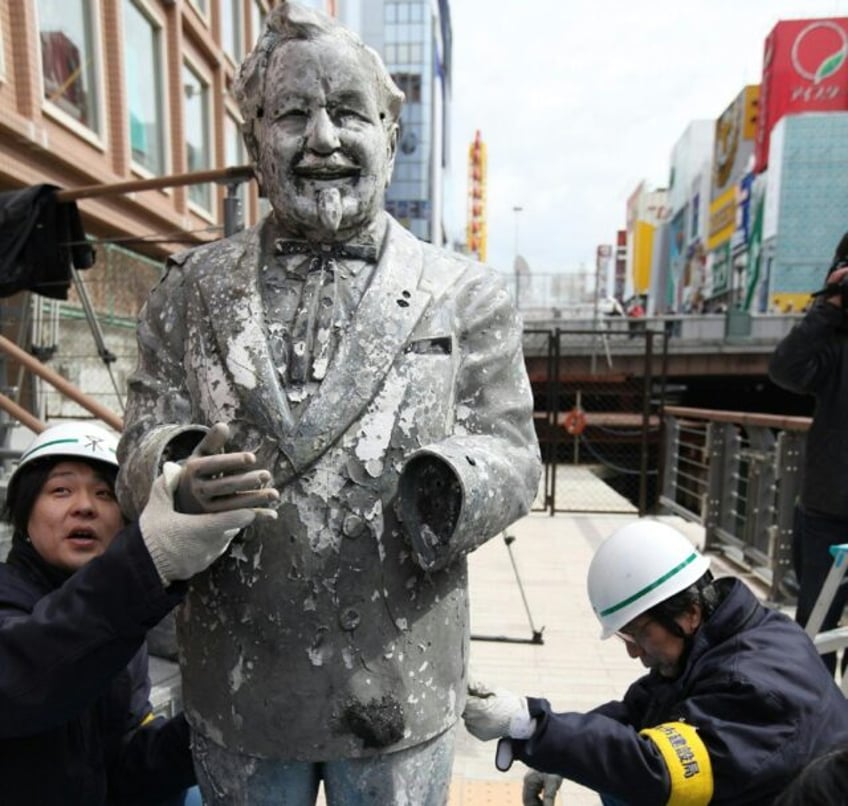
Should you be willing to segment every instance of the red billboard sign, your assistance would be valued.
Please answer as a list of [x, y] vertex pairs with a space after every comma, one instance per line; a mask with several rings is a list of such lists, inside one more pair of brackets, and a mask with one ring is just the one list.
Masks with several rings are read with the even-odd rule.
[[784, 115], [815, 111], [848, 111], [848, 18], [790, 20], [778, 22], [765, 40], [762, 77], [759, 102], [759, 115], [755, 148], [755, 169], [758, 173], [767, 167], [770, 132], [774, 126]]

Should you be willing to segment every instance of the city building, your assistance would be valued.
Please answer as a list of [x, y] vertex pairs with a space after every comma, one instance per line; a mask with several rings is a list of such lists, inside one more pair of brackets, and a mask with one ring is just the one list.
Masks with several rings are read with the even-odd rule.
[[[0, 193], [47, 184], [69, 190], [107, 185], [95, 195], [77, 201], [84, 230], [96, 249], [96, 265], [78, 275], [82, 286], [73, 286], [66, 301], [23, 292], [0, 300], [0, 330], [15, 342], [29, 346], [68, 379], [118, 413], [126, 377], [135, 365], [134, 328], [138, 309], [161, 272], [163, 258], [174, 251], [224, 235], [224, 201], [229, 189], [211, 182], [116, 193], [111, 186], [244, 165], [246, 157], [239, 130], [240, 118], [231, 90], [237, 64], [254, 41], [271, 3], [267, 0], [18, 0], [0, 5]], [[44, 419], [86, 414], [40, 381], [22, 382], [22, 374], [5, 360], [0, 368], [0, 386]], [[253, 182], [232, 189], [243, 202], [244, 219], [251, 224], [260, 215], [260, 202]], [[107, 350], [98, 345], [97, 325], [103, 329]], [[97, 323], [88, 315], [86, 301], [97, 311]]]
[[443, 204], [446, 173], [449, 169], [449, 118], [451, 83], [452, 32], [449, 0], [313, 0], [313, 6], [335, 15], [381, 55], [389, 71], [406, 96], [401, 118], [401, 128], [393, 178], [387, 193], [386, 209], [419, 238], [440, 245], [448, 244]]
[[[848, 18], [780, 20], [765, 38], [761, 84], [745, 86], [715, 121], [693, 121], [672, 152], [669, 219], [658, 232], [662, 260], [653, 266], [650, 311], [728, 312], [744, 330], [749, 313], [801, 312], [809, 303], [811, 293], [821, 287], [835, 246], [847, 227], [843, 213], [848, 203], [848, 129]], [[636, 193], [628, 206], [628, 223], [633, 218]], [[639, 258], [631, 240], [629, 253]], [[707, 133], [711, 141], [706, 159]]]

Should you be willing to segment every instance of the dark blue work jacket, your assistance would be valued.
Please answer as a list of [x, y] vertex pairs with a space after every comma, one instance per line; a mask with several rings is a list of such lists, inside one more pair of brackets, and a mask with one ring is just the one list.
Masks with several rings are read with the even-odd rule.
[[150, 720], [148, 662], [144, 634], [181, 600], [185, 585], [163, 588], [136, 526], [124, 528], [106, 552], [70, 576], [46, 565], [30, 544], [16, 539], [6, 564], [0, 564], [0, 801], [7, 806], [29, 805], [98, 806], [105, 804], [157, 803], [194, 784], [187, 723], [183, 717]]
[[[684, 670], [677, 679], [666, 679], [653, 671], [632, 684], [622, 701], [610, 702], [588, 713], [553, 713], [547, 700], [530, 699], [530, 713], [539, 719], [535, 734], [528, 741], [512, 741], [514, 757], [541, 771], [555, 773], [635, 806], [688, 802], [672, 784], [675, 779], [683, 788], [698, 757], [675, 730], [695, 729], [697, 749], [708, 756], [711, 773], [712, 804], [769, 805], [805, 763], [834, 746], [848, 742], [848, 704], [802, 629], [785, 615], [761, 605], [741, 580], [723, 579], [716, 581], [724, 597], [720, 605], [695, 635]], [[666, 736], [672, 737], [665, 749], [677, 747], [678, 771], [661, 750]], [[663, 725], [673, 726], [644, 734], [640, 732]]]

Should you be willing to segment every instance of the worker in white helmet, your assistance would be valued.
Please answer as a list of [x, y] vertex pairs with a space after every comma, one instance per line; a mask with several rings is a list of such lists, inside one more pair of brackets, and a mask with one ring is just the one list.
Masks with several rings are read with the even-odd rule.
[[704, 804], [769, 804], [808, 760], [848, 740], [848, 702], [824, 668], [809, 637], [789, 617], [762, 605], [743, 582], [731, 577], [714, 580], [706, 559], [682, 533], [660, 522], [646, 519], [627, 524], [606, 539], [593, 557], [588, 574], [588, 597], [602, 628], [601, 639], [618, 635], [631, 658], [639, 659], [649, 672], [630, 686], [622, 700], [606, 703], [587, 713], [554, 713], [546, 700], [520, 696], [473, 682], [463, 717], [469, 731], [480, 740], [500, 739], [496, 759], [498, 769], [507, 769], [515, 758], [534, 769], [567, 778], [601, 793], [602, 803], [689, 806]]
[[264, 486], [271, 474], [255, 468], [252, 453], [217, 453], [226, 438], [226, 427], [213, 427], [192, 458], [192, 482], [205, 500], [206, 513], [187, 514], [176, 510], [174, 500], [184, 469], [167, 462], [137, 523], [126, 525], [115, 495], [117, 436], [87, 421], [55, 425], [39, 434], [23, 454], [8, 483], [5, 515], [13, 530], [11, 549], [0, 573], [0, 801], [11, 806], [94, 806], [121, 804], [173, 805], [195, 782], [188, 725], [182, 714], [168, 719], [152, 717], [145, 633], [185, 597], [187, 580], [222, 555], [236, 534], [258, 516], [275, 516], [267, 507], [277, 498], [276, 490]]

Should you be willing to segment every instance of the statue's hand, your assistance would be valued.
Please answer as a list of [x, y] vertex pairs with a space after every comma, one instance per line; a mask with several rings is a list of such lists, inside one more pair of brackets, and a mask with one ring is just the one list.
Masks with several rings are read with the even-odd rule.
[[[186, 580], [205, 569], [224, 553], [235, 536], [258, 517], [277, 518], [276, 511], [251, 504], [256, 498], [248, 493], [232, 496], [241, 502], [241, 506], [229, 505], [216, 510], [190, 514], [177, 511], [174, 506], [174, 496], [184, 469], [174, 463], [166, 462], [162, 473], [152, 487], [150, 498], [139, 519], [139, 525], [143, 539], [162, 582], [166, 586], [177, 580]], [[276, 489], [269, 488], [265, 500], [270, 503], [278, 496]]]
[[229, 427], [224, 423], [217, 423], [207, 433], [184, 464], [174, 498], [177, 511], [189, 514], [216, 512], [245, 508], [264, 507], [279, 497], [273, 488], [266, 486], [272, 477], [269, 471], [255, 468], [256, 458], [252, 452], [220, 453], [229, 436]]

